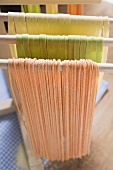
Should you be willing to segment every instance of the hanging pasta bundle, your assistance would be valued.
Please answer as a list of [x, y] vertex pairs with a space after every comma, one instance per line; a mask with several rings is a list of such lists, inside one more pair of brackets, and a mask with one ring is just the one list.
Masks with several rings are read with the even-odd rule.
[[[22, 119], [24, 119], [25, 123], [28, 133], [32, 148], [37, 156], [43, 156], [47, 159], [52, 160], [67, 160], [71, 158], [80, 158], [85, 155], [89, 153], [90, 141], [91, 129], [93, 114], [95, 103], [95, 99], [97, 90], [98, 78], [98, 69], [97, 64], [89, 60], [70, 60], [63, 61], [59, 60], [52, 60], [20, 59], [10, 59], [8, 63], [8, 69], [11, 87], [14, 95], [18, 110]], [[15, 92], [12, 83], [14, 80], [18, 93], [19, 98], [21, 102], [21, 110], [16, 98]]]

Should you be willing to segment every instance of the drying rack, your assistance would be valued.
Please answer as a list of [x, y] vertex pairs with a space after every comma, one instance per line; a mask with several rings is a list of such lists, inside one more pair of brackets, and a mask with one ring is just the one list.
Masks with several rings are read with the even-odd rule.
[[[40, 158], [37, 158], [32, 154], [28, 139], [26, 130], [24, 126], [22, 121], [20, 120], [19, 120], [22, 133], [22, 134], [24, 141], [25, 146], [27, 155], [30, 168], [30, 170], [43, 170], [43, 168], [42, 163]], [[29, 4], [51, 4], [49, 3], [56, 4], [71, 4], [78, 3], [78, 0], [26, 0], [17, 0], [19, 1], [13, 0], [0, 0], [0, 5], [20, 5], [20, 4], [24, 5]], [[4, 43], [7, 44], [9, 44], [11, 42], [15, 43], [15, 36], [1, 35], [0, 36], [0, 45]], [[107, 63], [109, 64], [105, 64], [99, 63], [101, 64], [98, 64], [100, 71], [108, 72], [112, 72], [113, 74], [113, 64]], [[0, 68], [7, 69], [8, 64], [8, 60], [6, 59], [0, 59]], [[99, 3], [102, 1], [100, 0], [79, 0], [79, 3], [89, 4], [90, 3]], [[111, 46], [113, 46], [113, 38], [109, 39], [104, 39], [104, 45]], [[0, 16], [0, 22], [3, 24], [4, 21], [7, 21], [7, 14], [1, 13]], [[0, 29], [0, 34], [6, 34], [6, 33], [3, 28], [3, 33]], [[111, 17], [110, 19], [110, 23], [113, 24], [113, 20]], [[12, 101], [7, 101], [8, 104], [12, 103]], [[9, 53], [8, 45], [6, 48]], [[14, 106], [13, 104], [13, 108], [14, 110]], [[8, 58], [10, 58], [9, 56]]]

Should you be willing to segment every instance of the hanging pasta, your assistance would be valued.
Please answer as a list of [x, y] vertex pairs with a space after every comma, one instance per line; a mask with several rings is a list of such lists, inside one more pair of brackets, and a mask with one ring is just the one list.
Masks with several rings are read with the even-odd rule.
[[80, 158], [85, 155], [89, 153], [90, 147], [90, 139], [92, 122], [95, 103], [96, 94], [98, 85], [98, 69], [97, 64], [89, 60], [70, 60], [63, 61], [59, 60], [50, 60], [22, 59], [9, 59], [8, 64], [8, 69], [10, 81], [11, 86], [15, 101], [17, 101], [14, 89], [12, 83], [14, 81], [18, 92], [19, 98], [21, 102], [21, 106], [16, 102], [18, 110], [22, 118], [24, 119], [31, 145], [34, 152], [37, 156], [43, 156], [47, 159], [52, 160], [59, 160], [63, 161], [72, 158]]
[[[81, 35], [92, 36], [101, 37], [101, 36], [106, 38], [109, 37], [109, 24], [108, 17], [99, 17], [91, 16], [93, 17], [83, 16], [78, 16], [62, 14], [48, 14], [50, 15], [44, 14], [36, 14], [12, 13], [8, 13], [9, 17], [8, 18], [8, 30], [9, 34], [38, 34], [57, 35]], [[104, 47], [103, 50], [103, 57], [102, 62], [104, 62], [105, 64], [107, 57], [108, 47]], [[15, 58], [17, 58], [17, 54], [14, 45], [10, 45], [14, 47], [13, 49], [12, 56]]]
[[71, 14], [72, 15], [83, 15], [83, 5], [81, 4], [71, 4], [67, 5], [67, 13]]
[[46, 13], [49, 14], [57, 14], [58, 12], [58, 5], [56, 4], [47, 4], [46, 7]]

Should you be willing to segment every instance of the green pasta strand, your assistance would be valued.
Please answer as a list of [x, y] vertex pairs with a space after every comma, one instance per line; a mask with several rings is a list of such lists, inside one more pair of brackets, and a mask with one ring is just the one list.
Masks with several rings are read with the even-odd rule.
[[27, 13], [40, 13], [40, 6], [38, 5], [21, 5], [21, 11]]
[[39, 35], [35, 35], [34, 38], [34, 45], [35, 51], [34, 49], [35, 55], [36, 56], [32, 58], [36, 58], [41, 59], [41, 55], [40, 42], [40, 36]]
[[80, 58], [80, 36], [76, 36], [74, 40], [74, 59], [79, 60]]
[[29, 45], [31, 56], [32, 59], [37, 57], [35, 44], [34, 41], [34, 35], [29, 35], [28, 39], [29, 37]]
[[30, 50], [29, 45], [29, 41], [28, 34], [23, 34], [22, 36], [23, 42], [22, 40], [23, 48], [23, 52], [25, 57], [23, 58], [31, 58]]
[[46, 35], [39, 35], [40, 37], [39, 36], [40, 42], [40, 48], [41, 58], [43, 59], [47, 59], [47, 53], [46, 46], [47, 44], [46, 39]]
[[58, 44], [59, 52], [59, 56], [61, 60], [65, 60], [65, 36], [58, 36]]
[[22, 35], [17, 34], [16, 37], [16, 46], [17, 54], [18, 58], [23, 58], [25, 56], [23, 47], [22, 43], [23, 39], [22, 40]]

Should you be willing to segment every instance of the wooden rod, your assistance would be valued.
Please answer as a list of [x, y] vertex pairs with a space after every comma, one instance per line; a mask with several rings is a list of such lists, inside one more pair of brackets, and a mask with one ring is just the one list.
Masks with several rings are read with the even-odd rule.
[[[0, 35], [0, 44], [16, 44], [16, 35]], [[113, 46], [113, 38], [103, 38], [103, 46]]]
[[[0, 13], [0, 21], [8, 21], [8, 13]], [[110, 25], [111, 24], [113, 24], [113, 18], [109, 18]], [[89, 19], [89, 18], [93, 17], [92, 18], [96, 16], [84, 16], [84, 17]], [[76, 17], [75, 15], [71, 15], [69, 16], [75, 18], [73, 17], [77, 18]], [[34, 14], [37, 15], [39, 14]], [[50, 14], [53, 15], [55, 14]], [[32, 14], [31, 13], [31, 15], [32, 15]], [[43, 13], [43, 15], [44, 15], [44, 14]], [[46, 14], [45, 13], [45, 15], [46, 15]]]
[[[113, 64], [111, 63], [97, 63], [99, 68], [99, 72], [102, 72], [113, 73]], [[7, 69], [8, 67], [8, 59], [0, 59], [0, 68], [3, 69]]]
[[36, 4], [42, 4], [40, 5], [47, 4], [76, 4], [74, 3], [81, 4], [81, 3], [85, 4], [100, 3], [101, 3], [101, 0], [0, 0], [0, 5], [21, 5]]

